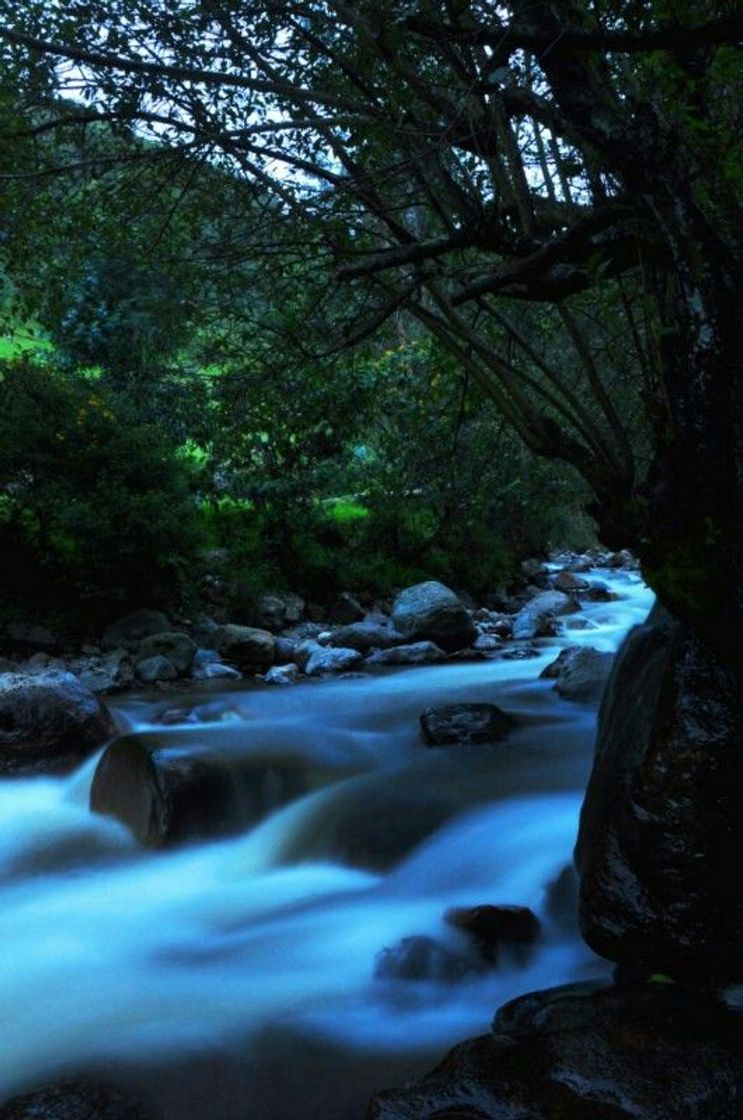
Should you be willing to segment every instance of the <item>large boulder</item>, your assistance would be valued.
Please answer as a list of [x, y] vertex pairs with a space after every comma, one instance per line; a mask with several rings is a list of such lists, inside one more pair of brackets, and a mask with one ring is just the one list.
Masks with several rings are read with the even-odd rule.
[[100, 747], [115, 734], [116, 728], [110, 713], [101, 703], [74, 675], [65, 671], [54, 670], [29, 674], [17, 673], [0, 675], [0, 772], [26, 771], [51, 772], [70, 768]]
[[275, 640], [273, 635], [266, 630], [234, 624], [226, 624], [216, 628], [210, 635], [211, 646], [227, 661], [242, 671], [257, 672], [264, 672], [274, 661]]
[[142, 844], [151, 847], [163, 847], [196, 840], [232, 835], [256, 823], [278, 808], [306, 792], [304, 778], [296, 767], [248, 753], [226, 756], [200, 745], [169, 747], [167, 737], [127, 735], [116, 739], [105, 751], [96, 769], [91, 789], [90, 803], [92, 811], [113, 817], [125, 824]]
[[448, 653], [470, 646], [477, 636], [477, 630], [470, 614], [453, 591], [437, 581], [428, 581], [407, 588], [398, 595], [392, 609], [392, 621], [396, 630], [407, 640], [430, 640]]
[[563, 649], [555, 660], [542, 671], [539, 677], [555, 681], [555, 690], [566, 699], [581, 701], [598, 701], [601, 697], [612, 667], [614, 657], [612, 653], [598, 650], [593, 647], [574, 645]]
[[656, 984], [636, 989], [610, 987], [599, 984], [578, 984], [525, 995], [505, 1005], [496, 1016], [491, 1033], [456, 1046], [426, 1078], [408, 1088], [383, 1092], [370, 1104], [367, 1120], [661, 1120], [740, 1120], [743, 1095], [743, 1020], [712, 999], [677, 987]]
[[520, 609], [513, 622], [513, 639], [529, 639], [542, 636], [550, 636], [554, 631], [554, 621], [556, 617], [572, 613], [578, 610], [579, 606], [575, 599], [561, 591], [554, 590], [538, 593]]
[[132, 652], [136, 651], [142, 639], [152, 634], [161, 633], [172, 629], [168, 617], [159, 610], [142, 609], [131, 612], [120, 618], [108, 626], [104, 632], [101, 643], [103, 650], [114, 650], [120, 648]]
[[159, 655], [167, 658], [180, 673], [186, 673], [192, 666], [197, 649], [196, 643], [185, 633], [177, 631], [167, 631], [150, 635], [141, 641], [137, 650], [137, 661], [145, 660]]
[[491, 703], [462, 703], [426, 708], [419, 718], [423, 737], [430, 746], [462, 745], [476, 743], [491, 743], [503, 740], [515, 726], [514, 719], [496, 705]]
[[743, 788], [743, 735], [739, 679], [693, 632], [656, 606], [646, 624], [632, 629], [617, 658], [602, 701], [594, 766], [583, 806], [576, 856], [580, 875], [580, 923], [586, 941], [599, 953], [623, 965], [696, 981], [719, 983], [743, 980], [743, 880], [736, 870], [743, 846], [741, 795]]

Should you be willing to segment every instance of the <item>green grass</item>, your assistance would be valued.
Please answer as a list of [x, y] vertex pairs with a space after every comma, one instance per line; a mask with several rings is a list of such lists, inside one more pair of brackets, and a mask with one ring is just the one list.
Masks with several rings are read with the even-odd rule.
[[51, 343], [44, 339], [20, 330], [9, 336], [0, 337], [0, 360], [8, 361], [19, 357], [24, 353], [33, 352], [48, 351], [52, 348]]
[[323, 504], [327, 513], [335, 522], [342, 524], [369, 518], [369, 512], [368, 508], [352, 498], [340, 497], [339, 498], [327, 499]]

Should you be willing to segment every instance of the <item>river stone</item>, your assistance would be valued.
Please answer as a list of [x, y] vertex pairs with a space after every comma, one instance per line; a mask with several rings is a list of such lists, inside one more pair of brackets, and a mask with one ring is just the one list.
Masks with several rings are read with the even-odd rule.
[[365, 661], [366, 666], [408, 665], [416, 665], [436, 663], [446, 660], [446, 653], [433, 642], [429, 641], [423, 641], [414, 643], [401, 645], [384, 650], [380, 650], [368, 656]]
[[590, 585], [586, 580], [581, 578], [573, 572], [569, 570], [562, 570], [553, 577], [552, 584], [555, 590], [562, 592], [569, 595], [574, 593], [586, 591]]
[[452, 652], [471, 645], [477, 635], [477, 629], [469, 613], [454, 592], [438, 581], [428, 581], [407, 588], [398, 595], [392, 609], [392, 622], [396, 630], [407, 640], [430, 640], [447, 652]]
[[265, 683], [276, 685], [287, 685], [296, 683], [302, 672], [295, 663], [289, 663], [287, 664], [274, 666], [265, 674], [264, 679]]
[[397, 945], [383, 949], [377, 956], [374, 968], [374, 979], [399, 980], [415, 982], [455, 983], [481, 971], [474, 961], [428, 936], [414, 935], [403, 939]]
[[491, 1033], [459, 1044], [427, 1077], [407, 1088], [382, 1092], [371, 1102], [366, 1120], [660, 1120], [740, 1120], [743, 1095], [743, 1020], [710, 998], [675, 986], [655, 984], [640, 988], [616, 988], [594, 983], [570, 985], [523, 996], [505, 1005], [496, 1016]]
[[612, 653], [601, 651], [589, 646], [572, 645], [563, 649], [555, 660], [542, 671], [539, 677], [555, 680], [555, 689], [563, 698], [579, 701], [596, 701], [600, 699], [610, 673], [614, 658]]
[[130, 735], [117, 738], [105, 751], [95, 771], [90, 798], [91, 810], [115, 818], [128, 827], [139, 842], [149, 847], [164, 847], [190, 841], [233, 835], [265, 818], [270, 813], [305, 792], [304, 779], [296, 768], [246, 754], [224, 756], [201, 745], [169, 747], [167, 734], [147, 737]]
[[144, 683], [154, 683], [173, 680], [178, 678], [178, 670], [168, 658], [162, 655], [155, 655], [135, 663], [135, 675]]
[[151, 1120], [151, 1115], [139, 1101], [131, 1099], [112, 1086], [90, 1081], [69, 1081], [39, 1089], [13, 1098], [0, 1107], [0, 1120]]
[[196, 643], [185, 633], [176, 631], [167, 631], [148, 636], [140, 642], [137, 652], [137, 660], [142, 661], [157, 655], [161, 655], [167, 658], [175, 667], [179, 673], [186, 673], [192, 666], [197, 649]]
[[376, 622], [366, 620], [349, 624], [334, 630], [329, 639], [329, 645], [334, 646], [354, 649], [365, 655], [375, 649], [386, 649], [396, 645], [403, 644], [404, 638], [389, 624], [380, 624]]
[[577, 602], [571, 597], [560, 591], [554, 590], [539, 593], [523, 606], [513, 621], [513, 639], [529, 639], [542, 636], [550, 636], [553, 632], [553, 621], [555, 617], [573, 613], [579, 609]]
[[165, 632], [172, 629], [169, 620], [165, 614], [158, 610], [140, 609], [120, 618], [108, 626], [104, 632], [101, 642], [103, 650], [111, 650], [122, 648], [132, 652], [136, 651], [142, 639], [150, 635]]
[[295, 625], [304, 617], [305, 603], [301, 597], [291, 592], [266, 592], [256, 597], [252, 614], [257, 625], [267, 630], [276, 631]]
[[312, 651], [305, 664], [304, 671], [310, 676], [317, 676], [326, 673], [342, 672], [356, 665], [361, 661], [362, 655], [355, 649], [317, 646], [319, 647]]
[[117, 732], [109, 711], [72, 673], [56, 670], [30, 674], [14, 673], [0, 675], [0, 773], [17, 770], [52, 771], [69, 768], [99, 748]]
[[743, 788], [743, 733], [739, 681], [698, 636], [656, 606], [646, 623], [631, 630], [617, 657], [601, 705], [594, 765], [582, 811], [576, 856], [580, 877], [580, 921], [584, 938], [595, 951], [619, 964], [698, 982], [722, 984], [743, 979], [743, 880], [736, 870], [743, 846], [741, 795]]
[[225, 659], [239, 669], [244, 671], [263, 672], [268, 669], [273, 662], [275, 641], [273, 635], [265, 630], [234, 624], [225, 624], [214, 630], [210, 636], [210, 641], [214, 649]]
[[445, 922], [469, 935], [484, 960], [494, 964], [497, 960], [499, 947], [503, 944], [521, 946], [533, 944], [540, 935], [541, 925], [533, 911], [527, 907], [514, 905], [498, 905], [486, 904], [472, 907], [458, 907], [447, 910], [444, 915]]
[[515, 726], [515, 720], [495, 704], [487, 703], [463, 703], [434, 707], [427, 707], [420, 716], [420, 725], [424, 739], [431, 746], [466, 745], [466, 744], [496, 742], [503, 740]]
[[134, 671], [131, 657], [128, 652], [122, 649], [117, 649], [104, 654], [93, 654], [74, 659], [70, 662], [70, 668], [85, 686], [96, 694], [119, 691], [130, 687], [134, 680]]

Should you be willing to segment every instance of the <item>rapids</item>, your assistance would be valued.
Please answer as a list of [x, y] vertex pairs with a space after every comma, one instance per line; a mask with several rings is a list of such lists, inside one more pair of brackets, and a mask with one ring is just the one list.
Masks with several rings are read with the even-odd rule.
[[[486, 1030], [495, 1008], [520, 992], [605, 973], [608, 967], [545, 910], [547, 887], [570, 860], [595, 729], [595, 708], [561, 700], [538, 674], [566, 643], [585, 643], [614, 651], [630, 626], [644, 619], [653, 596], [633, 572], [589, 573], [623, 596], [619, 601], [586, 606], [582, 630], [569, 615], [562, 636], [540, 642], [539, 658], [447, 664], [275, 688], [251, 684], [158, 698], [131, 697], [111, 705], [122, 729], [156, 734], [175, 748], [196, 736], [221, 750], [253, 748], [290, 761], [307, 777], [309, 792], [239, 837], [159, 853], [138, 848], [122, 825], [88, 812], [88, 795], [96, 758], [65, 779], [0, 780], [0, 998], [4, 1026], [0, 1054], [0, 1098], [67, 1075], [88, 1072], [150, 1092], [166, 1120], [293, 1120], [313, 1108], [327, 1120], [361, 1116], [369, 1093], [429, 1069], [452, 1043]], [[441, 922], [446, 908], [487, 902], [530, 905], [544, 921], [544, 937], [528, 960], [504, 959], [498, 970], [450, 984], [373, 978], [376, 955], [405, 937], [424, 933], [458, 950], [463, 936]], [[508, 741], [498, 746], [428, 751], [420, 743], [417, 720], [427, 703], [496, 701], [520, 721]], [[201, 723], [159, 727], [156, 719], [167, 707], [201, 705]]]

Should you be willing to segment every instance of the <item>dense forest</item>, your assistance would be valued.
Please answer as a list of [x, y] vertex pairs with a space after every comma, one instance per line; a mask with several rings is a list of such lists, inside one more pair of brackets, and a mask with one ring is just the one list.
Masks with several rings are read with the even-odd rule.
[[[563, 615], [589, 602], [622, 600], [622, 583], [595, 584], [595, 563], [640, 575], [656, 602], [647, 622], [629, 612], [616, 627], [635, 622], [606, 684], [576, 852], [581, 935], [617, 972], [586, 1012], [582, 995], [540, 995], [500, 1014], [492, 1041], [454, 1052], [419, 1092], [376, 1098], [374, 1120], [423, 1117], [736, 1118], [743, 1077], [741, 1030], [718, 997], [743, 979], [743, 890], [729, 869], [743, 843], [737, 800], [743, 787], [742, 721], [743, 345], [738, 319], [743, 257], [743, 14], [738, 3], [706, 0], [519, 0], [498, 6], [483, 0], [106, 0], [0, 0], [0, 593], [8, 680], [35, 646], [72, 657], [120, 647], [194, 666], [195, 649], [260, 623], [264, 650], [237, 667], [256, 671], [338, 647], [334, 669], [360, 666], [327, 627], [358, 622], [364, 634], [343, 634], [355, 654], [383, 649], [392, 629], [434, 642], [441, 674], [464, 649], [499, 658], [503, 641], [560, 639]], [[636, 1088], [630, 1051], [645, 1030], [649, 1048], [689, 1077], [675, 1099]], [[444, 595], [457, 632], [410, 624], [406, 594]], [[123, 759], [142, 749], [126, 737], [93, 781], [92, 806], [107, 804]], [[605, 617], [589, 615], [574, 628], [599, 629], [589, 701], [595, 704], [609, 672]], [[596, 1048], [617, 1063], [612, 1089], [579, 1086]], [[158, 761], [158, 793], [169, 812], [192, 778]], [[710, 1053], [717, 1096], [703, 1086], [701, 1053]], [[545, 1088], [532, 1100], [533, 1046]], [[516, 661], [545, 654], [539, 645], [504, 653]], [[568, 1030], [567, 1056], [543, 1039]], [[284, 615], [268, 627], [266, 594]], [[480, 951], [494, 929], [470, 928]], [[565, 660], [552, 673], [569, 697]], [[220, 802], [207, 783], [194, 800]], [[510, 1045], [512, 1069], [492, 1056]]]

